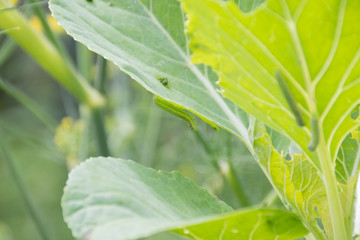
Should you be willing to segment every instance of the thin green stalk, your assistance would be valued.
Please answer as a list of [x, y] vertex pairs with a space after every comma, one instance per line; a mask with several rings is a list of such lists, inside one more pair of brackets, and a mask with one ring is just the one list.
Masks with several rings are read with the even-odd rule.
[[20, 29], [17, 27], [13, 27], [15, 28], [4, 29], [6, 30], [0, 30], [0, 35], [5, 34], [11, 31], [18, 30]]
[[229, 134], [228, 137], [226, 146], [228, 163], [229, 165], [229, 173], [228, 175], [229, 181], [231, 185], [234, 190], [236, 195], [243, 207], [246, 207], [251, 205], [249, 199], [246, 194], [240, 180], [238, 179], [236, 171], [233, 164], [231, 160], [232, 158], [232, 142], [233, 136]]
[[78, 71], [82, 74], [83, 78], [88, 82], [91, 82], [92, 77], [91, 74], [91, 69], [93, 65], [93, 53], [84, 45], [80, 43], [76, 43], [76, 62]]
[[306, 238], [304, 239], [309, 240], [319, 240], [315, 238], [314, 235], [313, 235], [310, 233], [304, 237]]
[[0, 9], [0, 12], [5, 11], [14, 10], [23, 8], [32, 7], [36, 5], [45, 5], [49, 2], [47, 1], [39, 1], [39, 2], [27, 4], [25, 4], [17, 6], [11, 6], [3, 8]]
[[[95, 131], [98, 149], [100, 155], [105, 156], [109, 156], [110, 152], [108, 144], [107, 134], [105, 124], [105, 110], [102, 106], [102, 108], [94, 109], [92, 111], [92, 116], [95, 127]], [[103, 94], [105, 94], [105, 82], [107, 78], [107, 62], [103, 57], [98, 55], [97, 58], [97, 72], [95, 80], [95, 83], [97, 90]], [[92, 58], [92, 54], [88, 55], [86, 56], [91, 59]], [[90, 51], [86, 49], [89, 53]], [[85, 52], [82, 53], [86, 54]]]
[[89, 139], [93, 138], [92, 137], [91, 132], [91, 123], [92, 119], [91, 114], [91, 110], [87, 107], [83, 105], [80, 105], [79, 110], [79, 114], [81, 117], [81, 119], [84, 123], [84, 128], [82, 132], [81, 133], [79, 140], [79, 150], [78, 159], [79, 161], [83, 161], [90, 157], [90, 149], [91, 147]]
[[58, 91], [60, 96], [61, 102], [65, 112], [65, 115], [70, 117], [74, 119], [77, 119], [79, 116], [78, 106], [76, 100], [65, 90], [59, 86], [58, 87]]
[[211, 163], [214, 168], [220, 172], [221, 172], [221, 170], [218, 163], [213, 151], [212, 150], [211, 148], [200, 133], [199, 131], [194, 131], [195, 136], [199, 143], [201, 143], [201, 144], [203, 148], [207, 154], [211, 159]]
[[0, 68], [4, 63], [11, 55], [16, 48], [16, 43], [10, 38], [8, 38], [4, 40], [5, 41], [1, 44], [0, 57]]
[[[80, 105], [80, 117], [86, 122], [86, 126], [81, 137], [81, 146], [80, 159], [85, 159], [89, 157], [90, 149], [90, 144], [89, 140], [93, 135], [91, 134], [94, 126], [95, 132], [95, 139], [97, 150], [97, 154], [106, 156], [107, 154], [106, 146], [102, 145], [102, 140], [105, 135], [100, 126], [102, 125], [102, 118], [100, 112], [88, 108], [84, 105]], [[93, 63], [92, 58], [92, 54], [84, 45], [80, 43], [76, 43], [76, 64], [79, 72], [84, 78], [87, 82], [91, 83], [91, 70]]]
[[240, 180], [238, 179], [237, 174], [231, 160], [228, 161], [229, 167], [229, 173], [227, 174], [228, 180], [238, 199], [241, 204], [242, 207], [247, 207], [251, 205], [249, 199], [246, 194], [242, 185], [241, 184]]
[[101, 109], [95, 109], [93, 110], [92, 111], [92, 117], [95, 124], [95, 128], [96, 140], [98, 148], [99, 154], [102, 156], [110, 156], [110, 153], [107, 140], [107, 134], [105, 129], [104, 122], [103, 110]]
[[[91, 109], [91, 117], [94, 124], [97, 147], [98, 147], [98, 154], [102, 156], [110, 156], [110, 151], [108, 146], [107, 133], [105, 128], [104, 115], [104, 108]], [[77, 65], [79, 70], [88, 82], [91, 82], [91, 71], [93, 58], [93, 54], [87, 48], [87, 47], [79, 43], [78, 43], [76, 48], [77, 54]], [[100, 86], [104, 85], [104, 83], [107, 77], [106, 70], [106, 60], [99, 56], [98, 55], [97, 62], [97, 74], [95, 80], [95, 85]], [[104, 89], [101, 89], [104, 91], [101, 93], [105, 93]]]
[[352, 236], [347, 236], [347, 232], [346, 230], [344, 214], [341, 202], [339, 191], [339, 187], [336, 179], [335, 172], [335, 167], [331, 159], [330, 152], [325, 142], [322, 134], [317, 150], [319, 157], [326, 190], [330, 213], [334, 239], [339, 240], [350, 240]]
[[[2, 11], [0, 14], [0, 28], [4, 29], [17, 28], [20, 30], [10, 31], [6, 34], [10, 36], [46, 70], [76, 97], [83, 103], [92, 108], [96, 108], [102, 106], [105, 101], [101, 94], [93, 88], [82, 78], [51, 43], [43, 35], [36, 31], [22, 15], [17, 11]], [[4, 0], [0, 0], [0, 8], [5, 8], [9, 7], [8, 3]]]
[[146, 119], [146, 124], [144, 132], [144, 136], [141, 139], [140, 162], [146, 166], [155, 167], [154, 155], [158, 142], [159, 135], [162, 123], [161, 119], [163, 111], [150, 101], [147, 107], [148, 108]]
[[30, 215], [42, 238], [42, 239], [46, 240], [50, 240], [51, 239], [48, 232], [43, 220], [40, 215], [32, 201], [29, 193], [25, 185], [18, 168], [12, 157], [8, 151], [3, 140], [3, 134], [2, 132], [2, 136], [0, 139], [0, 150], [1, 150], [4, 162], [7, 164], [10, 173], [18, 190], [27, 210], [28, 210]]
[[34, 101], [22, 92], [0, 77], [0, 88], [20, 103], [37, 117], [50, 131], [54, 131], [57, 125], [56, 120], [52, 117], [46, 112]]
[[228, 160], [226, 163], [226, 167], [222, 168], [217, 161], [215, 157], [215, 153], [214, 152], [199, 132], [200, 131], [195, 131], [195, 135], [196, 137], [203, 147], [206, 153], [211, 157], [212, 161], [211, 161], [214, 168], [218, 170], [223, 176], [224, 178], [228, 183], [235, 194], [238, 200], [242, 207], [245, 207], [250, 206], [250, 202], [244, 191], [244, 189], [239, 180], [237, 177], [237, 174], [233, 165], [230, 159], [231, 159], [231, 147], [229, 141], [227, 144], [228, 149], [227, 156]]
[[37, 15], [43, 27], [44, 31], [44, 32], [48, 38], [63, 56], [64, 57], [68, 60], [66, 61], [70, 61], [70, 58], [65, 50], [64, 46], [56, 35], [52, 30], [49, 25], [43, 10], [40, 4], [36, 4], [42, 1], [33, 0], [29, 0], [30, 4], [34, 5], [33, 6], [34, 13]]
[[273, 189], [271, 189], [264, 199], [260, 205], [263, 207], [269, 207], [274, 205], [279, 199], [277, 192]]
[[105, 94], [105, 85], [107, 77], [107, 62], [102, 56], [98, 55], [97, 58], [97, 73], [95, 81], [95, 86], [98, 91], [103, 94]]

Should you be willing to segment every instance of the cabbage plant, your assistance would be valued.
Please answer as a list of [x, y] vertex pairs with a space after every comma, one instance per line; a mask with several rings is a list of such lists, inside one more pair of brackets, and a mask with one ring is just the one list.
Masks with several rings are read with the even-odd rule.
[[[190, 239], [230, 239], [324, 239], [347, 240], [355, 238], [354, 227], [355, 190], [359, 171], [360, 37], [360, 0], [326, 0], [322, 1], [294, 0], [243, 1], [193, 0], [50, 0], [50, 8], [53, 15], [70, 36], [113, 63], [154, 95], [162, 107], [189, 122], [192, 128], [195, 115], [215, 128], [226, 129], [244, 143], [262, 169], [286, 208], [282, 209], [257, 206], [235, 210], [177, 172], [156, 171], [129, 160], [99, 157], [87, 160], [71, 172], [63, 197], [64, 217], [76, 238], [102, 240], [143, 238], [161, 232], [172, 232]], [[275, 144], [277, 135], [285, 139], [282, 144]]]

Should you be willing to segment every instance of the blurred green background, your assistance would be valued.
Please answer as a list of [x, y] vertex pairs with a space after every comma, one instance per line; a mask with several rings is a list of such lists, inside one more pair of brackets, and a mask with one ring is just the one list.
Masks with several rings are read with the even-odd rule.
[[[25, 240], [42, 239], [34, 222], [25, 206], [7, 162], [12, 161], [17, 167], [22, 180], [50, 238], [56, 240], [73, 239], [63, 220], [61, 212], [61, 197], [69, 169], [90, 156], [98, 156], [95, 135], [95, 131], [90, 112], [85, 106], [80, 105], [27, 55], [3, 34], [0, 38], [0, 80], [31, 98], [43, 114], [51, 121], [45, 125], [35, 115], [6, 92], [3, 86], [0, 90], [0, 141], [2, 149], [0, 155], [0, 240]], [[105, 123], [111, 156], [134, 160], [156, 169], [180, 172], [235, 208], [243, 206], [232, 186], [226, 178], [232, 166], [235, 172], [237, 184], [242, 188], [249, 205], [259, 204], [267, 195], [271, 187], [254, 160], [240, 141], [223, 130], [216, 131], [196, 117], [199, 127], [198, 133], [191, 131], [184, 120], [177, 118], [157, 107], [153, 102], [153, 96], [114, 66], [109, 63], [107, 67], [106, 92], [107, 105], [105, 111]], [[92, 84], [96, 71], [96, 56], [62, 33], [59, 37], [67, 48], [74, 61], [88, 73], [88, 79]], [[166, 233], [155, 236], [149, 239], [183, 239]], [[30, 8], [23, 8], [28, 16], [33, 16]], [[43, 10], [47, 12], [45, 4]]]

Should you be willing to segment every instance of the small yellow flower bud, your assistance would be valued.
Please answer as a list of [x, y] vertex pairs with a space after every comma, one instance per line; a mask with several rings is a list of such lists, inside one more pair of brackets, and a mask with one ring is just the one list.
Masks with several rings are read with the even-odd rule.
[[11, 5], [17, 5], [18, 1], [19, 0], [8, 0]]
[[[49, 14], [47, 14], [46, 17], [48, 23], [53, 32], [60, 34], [60, 33], [64, 33], [64, 30], [58, 25], [56, 20]], [[42, 32], [43, 32], [43, 27], [40, 20], [37, 16], [33, 15], [30, 19], [30, 25], [32, 25], [37, 31]]]

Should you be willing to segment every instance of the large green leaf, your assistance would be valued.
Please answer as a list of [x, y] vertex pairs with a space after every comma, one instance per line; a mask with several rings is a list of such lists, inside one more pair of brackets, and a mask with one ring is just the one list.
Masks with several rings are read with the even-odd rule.
[[[311, 115], [316, 108], [320, 117], [320, 124], [334, 158], [336, 151], [345, 135], [358, 124], [350, 118], [349, 110], [358, 100], [354, 94], [358, 84], [355, 65], [358, 54], [351, 57], [351, 52], [356, 52], [357, 34], [346, 34], [357, 29], [341, 28], [358, 16], [350, 10], [356, 11], [357, 7], [339, 8], [338, 24], [334, 28], [332, 24], [325, 25], [323, 32], [319, 31], [320, 26], [311, 23], [320, 22], [311, 18], [334, 16], [335, 5], [340, 1], [329, 1], [329, 8], [320, 6], [323, 2], [313, 1], [289, 2], [290, 16], [285, 16], [280, 10], [286, 6], [286, 2], [271, 0], [253, 14], [241, 14], [236, 5], [213, 0], [202, 0], [192, 1], [184, 0], [191, 17], [189, 31], [192, 35], [191, 42], [195, 63], [204, 63], [212, 66], [220, 77], [220, 85], [224, 90], [223, 94], [247, 111], [255, 115], [271, 127], [294, 140], [318, 167], [317, 156], [306, 149], [313, 135], [310, 129]], [[232, 105], [225, 105], [223, 100], [214, 92], [216, 76], [206, 68], [194, 66], [189, 59], [190, 51], [186, 46], [187, 40], [183, 33], [184, 16], [176, 0], [165, 1], [129, 0], [116, 1], [104, 0], [87, 1], [51, 0], [51, 9], [61, 25], [76, 39], [87, 45], [91, 49], [113, 61], [149, 90], [158, 95], [217, 123], [241, 137], [252, 152], [253, 137], [248, 136], [247, 130], [252, 128], [243, 113], [236, 115], [237, 109]], [[285, 80], [307, 125], [303, 129], [296, 125], [295, 118], [275, 78], [274, 71], [278, 70], [285, 76]], [[333, 93], [340, 97], [331, 101], [327, 110], [324, 106], [325, 100], [318, 96], [329, 94], [322, 85], [328, 81], [330, 91], [344, 89], [345, 93]], [[335, 65], [340, 65], [339, 72], [344, 73], [354, 70], [344, 81], [336, 82]], [[276, 134], [271, 137], [277, 139], [276, 146], [277, 150], [288, 146], [289, 142]], [[311, 224], [316, 215], [312, 204], [309, 209], [302, 209], [299, 214], [308, 214], [305, 210], [311, 213]], [[308, 22], [315, 26], [309, 32], [315, 36], [313, 43], [309, 43], [307, 32]], [[257, 151], [259, 162], [270, 162], [268, 156], [261, 151]], [[311, 180], [317, 174], [315, 169], [310, 173], [301, 168], [297, 175], [307, 174]], [[294, 196], [286, 196], [296, 184], [292, 182], [289, 189], [283, 188], [287, 201], [293, 201]], [[323, 67], [317, 67], [321, 78], [314, 77], [314, 65], [324, 63]], [[309, 87], [303, 82], [310, 77], [315, 79]], [[294, 16], [297, 21], [298, 39], [294, 30]], [[342, 10], [346, 11], [347, 20], [341, 21]], [[316, 105], [310, 93], [313, 89], [316, 94]], [[305, 201], [295, 203], [308, 205], [309, 201], [305, 196]], [[167, 79], [168, 83], [165, 87], [159, 79]], [[344, 104], [346, 96], [353, 104]], [[348, 45], [347, 35], [354, 37]], [[341, 56], [344, 48], [349, 55]], [[271, 152], [275, 152], [269, 144], [267, 150]], [[299, 43], [306, 43], [300, 50]], [[334, 108], [341, 110], [335, 110], [341, 114], [334, 114]], [[269, 179], [275, 182], [273, 176], [269, 175]], [[307, 61], [308, 65], [306, 70], [303, 65]], [[353, 80], [352, 85], [343, 86]], [[281, 158], [281, 165], [287, 163]], [[356, 4], [353, 0], [348, 3]], [[314, 56], [319, 57], [315, 62]], [[319, 45], [320, 49], [313, 49]], [[303, 159], [299, 162], [307, 162]]]
[[183, 177], [178, 173], [158, 172], [140, 165], [134, 162], [109, 158], [97, 158], [88, 160], [71, 172], [64, 192], [63, 201], [64, 218], [73, 232], [74, 236], [81, 238], [90, 235], [94, 239], [134, 239], [170, 229], [197, 218], [202, 218], [231, 211], [231, 207], [220, 201], [195, 185], [192, 181]]
[[[293, 154], [291, 160], [286, 160], [283, 152], [280, 154], [273, 145], [270, 137], [262, 124], [256, 124], [254, 132], [254, 148], [259, 159], [260, 166], [262, 167], [268, 178], [272, 183], [286, 206], [288, 206], [303, 217], [305, 225], [309, 228], [316, 239], [328, 239], [327, 236], [332, 237], [332, 226], [331, 226], [329, 209], [324, 182], [318, 171], [308, 160], [303, 154]], [[350, 155], [359, 149], [352, 145], [358, 142], [354, 139], [347, 139], [341, 147], [349, 149], [340, 152], [337, 160], [338, 166], [337, 176], [340, 183], [342, 207], [343, 207], [347, 229], [350, 235], [352, 235], [354, 214], [354, 194], [358, 173], [355, 169], [355, 165], [354, 156], [342, 155], [345, 152]], [[353, 132], [353, 138], [357, 138], [356, 132]], [[324, 228], [325, 232], [321, 229]]]
[[[112, 61], [148, 90], [166, 100], [170, 101], [198, 114], [204, 118], [215, 122], [239, 136], [248, 146], [251, 151], [251, 142], [246, 132], [247, 119], [246, 114], [231, 103], [226, 103], [217, 92], [215, 83], [217, 76], [205, 67], [198, 67], [190, 62], [190, 51], [187, 45], [187, 39], [184, 33], [184, 23], [185, 17], [178, 1], [174, 0], [163, 1], [159, 0], [97, 0], [93, 1], [77, 0], [50, 0], [50, 9], [60, 25], [74, 38], [84, 44], [90, 49]], [[163, 85], [161, 79], [166, 79], [167, 85]]]
[[[311, 129], [312, 119], [319, 119], [320, 135], [329, 149], [333, 160], [342, 141], [351, 130], [359, 126], [359, 121], [353, 120], [350, 116], [353, 109], [360, 101], [359, 95], [360, 89], [360, 25], [355, 23], [360, 22], [360, 1], [354, 0], [308, 1], [270, 0], [252, 14], [241, 13], [232, 1], [225, 2], [216, 0], [181, 0], [189, 17], [187, 28], [191, 49], [194, 53], [192, 59], [194, 63], [210, 65], [220, 77], [219, 84], [223, 90], [223, 95], [237, 104], [246, 111], [252, 114], [274, 129], [291, 138], [313, 161], [318, 166], [318, 155], [308, 150], [308, 146], [315, 134]], [[286, 86], [295, 103], [287, 99], [275, 75], [276, 70], [282, 75]], [[297, 108], [305, 123], [305, 127], [298, 126], [292, 105]]]
[[227, 239], [231, 240], [238, 236], [238, 239], [250, 239], [244, 236], [251, 236], [255, 239], [292, 239], [299, 238], [307, 233], [299, 218], [292, 213], [281, 210], [253, 209], [229, 213], [232, 209], [224, 203], [197, 186], [190, 180], [175, 172], [169, 173], [147, 168], [134, 162], [110, 158], [98, 158], [88, 160], [72, 171], [70, 175], [64, 192], [63, 203], [64, 216], [75, 237], [100, 240], [125, 239], [135, 239], [164, 231], [172, 231], [194, 239]]
[[262, 124], [257, 124], [254, 133], [254, 147], [259, 159], [260, 166], [262, 167], [268, 178], [273, 184], [285, 205], [290, 206], [294, 211], [303, 216], [304, 222], [317, 239], [327, 239], [325, 235], [318, 224], [317, 219], [320, 219], [326, 230], [330, 230], [328, 206], [325, 187], [322, 180], [319, 175], [317, 169], [306, 159], [304, 155], [298, 154], [294, 154], [291, 160], [285, 160], [284, 156], [277, 151], [272, 144], [270, 137], [266, 132]]

